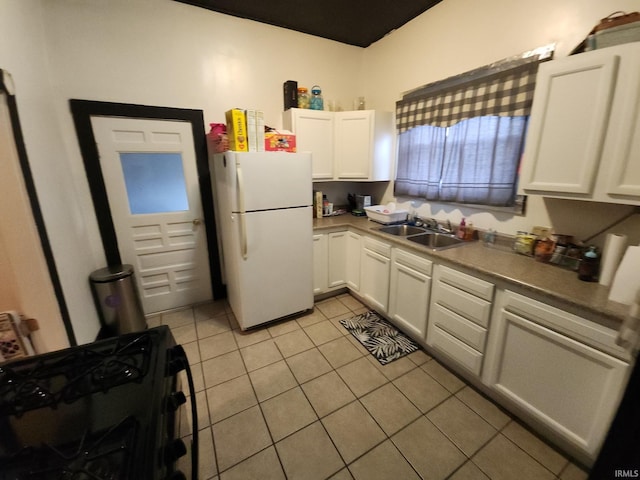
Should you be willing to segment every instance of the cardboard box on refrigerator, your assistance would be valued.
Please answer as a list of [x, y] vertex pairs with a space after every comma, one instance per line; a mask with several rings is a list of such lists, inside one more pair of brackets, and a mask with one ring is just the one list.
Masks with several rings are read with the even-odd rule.
[[265, 133], [265, 151], [277, 151], [296, 152], [296, 136], [292, 132], [286, 131], [274, 131]]
[[256, 131], [257, 147], [257, 151], [262, 152], [260, 151], [265, 151], [265, 131], [264, 116], [264, 112], [260, 110], [256, 110]]
[[256, 110], [252, 109], [248, 109], [245, 111], [246, 119], [247, 136], [248, 150], [250, 152], [254, 152], [258, 151], [257, 144], [257, 138], [256, 133], [257, 129], [256, 118]]
[[234, 151], [247, 152], [248, 148], [247, 129], [245, 112], [241, 109], [231, 109], [225, 113], [226, 124], [230, 150]]

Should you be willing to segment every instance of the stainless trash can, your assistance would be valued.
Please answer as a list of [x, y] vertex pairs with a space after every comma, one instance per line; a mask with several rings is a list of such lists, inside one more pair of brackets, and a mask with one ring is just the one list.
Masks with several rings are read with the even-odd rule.
[[118, 335], [133, 332], [142, 331], [147, 328], [146, 322], [135, 280], [133, 267], [127, 264], [106, 267], [92, 272], [90, 276], [91, 287], [103, 326], [109, 333]]

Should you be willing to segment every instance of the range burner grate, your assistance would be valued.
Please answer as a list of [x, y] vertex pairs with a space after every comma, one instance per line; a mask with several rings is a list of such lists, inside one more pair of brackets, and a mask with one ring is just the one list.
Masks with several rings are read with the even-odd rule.
[[110, 389], [126, 383], [141, 382], [148, 371], [152, 346], [152, 340], [149, 334], [144, 333], [119, 337], [113, 340], [99, 342], [85, 346], [74, 348], [72, 352], [47, 355], [35, 362], [28, 359], [0, 366], [0, 415], [21, 415], [28, 411], [49, 406], [55, 408], [59, 402], [71, 403], [79, 398], [98, 392], [106, 392]]

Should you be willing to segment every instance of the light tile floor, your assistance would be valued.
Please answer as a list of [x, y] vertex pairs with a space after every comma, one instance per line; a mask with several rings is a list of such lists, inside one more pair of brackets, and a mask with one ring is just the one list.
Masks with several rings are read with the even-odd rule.
[[[200, 478], [204, 480], [259, 479], [355, 479], [502, 480], [587, 479], [585, 471], [529, 431], [524, 426], [421, 350], [382, 367], [338, 322], [368, 309], [348, 293], [318, 302], [310, 314], [247, 332], [241, 332], [225, 300], [149, 318], [149, 325], [169, 324], [176, 341], [184, 346], [194, 373], [200, 446]], [[190, 413], [184, 409], [181, 435], [190, 439]]]

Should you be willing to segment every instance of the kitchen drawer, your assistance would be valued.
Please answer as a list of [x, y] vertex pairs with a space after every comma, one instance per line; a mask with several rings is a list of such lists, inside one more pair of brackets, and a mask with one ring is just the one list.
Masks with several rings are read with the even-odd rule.
[[626, 361], [630, 360], [629, 352], [616, 344], [617, 331], [559, 309], [505, 289], [502, 307], [506, 311], [514, 313], [528, 320], [564, 334], [574, 339], [599, 350], [608, 353]]
[[399, 249], [394, 249], [394, 258], [395, 262], [399, 264], [429, 276], [431, 276], [433, 263], [430, 260], [411, 254]]
[[433, 302], [439, 304], [485, 328], [488, 327], [492, 304], [491, 303], [452, 286], [442, 281], [439, 281], [434, 284], [432, 295]]
[[472, 347], [479, 352], [484, 352], [487, 330], [453, 312], [439, 304], [435, 304], [430, 316], [430, 320], [435, 325], [445, 331]]
[[494, 285], [490, 283], [471, 276], [443, 266], [439, 266], [439, 275], [440, 281], [444, 282], [485, 300], [490, 301], [493, 299]]
[[381, 242], [370, 237], [364, 237], [364, 248], [375, 252], [387, 258], [391, 258], [391, 245]]
[[480, 375], [483, 355], [435, 325], [429, 332], [428, 344], [449, 356], [464, 367], [476, 375]]

